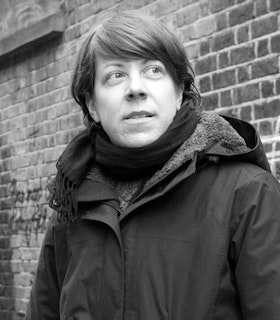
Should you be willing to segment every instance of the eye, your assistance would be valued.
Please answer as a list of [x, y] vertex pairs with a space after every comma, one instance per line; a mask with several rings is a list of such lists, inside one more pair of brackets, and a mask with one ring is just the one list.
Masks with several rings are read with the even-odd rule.
[[119, 72], [113, 72], [109, 74], [106, 78], [106, 82], [113, 83], [115, 83], [119, 81], [126, 76], [123, 73]]
[[162, 68], [159, 66], [152, 66], [148, 67], [145, 71], [145, 74], [149, 76], [149, 77], [156, 78], [160, 78], [163, 74], [164, 73]]

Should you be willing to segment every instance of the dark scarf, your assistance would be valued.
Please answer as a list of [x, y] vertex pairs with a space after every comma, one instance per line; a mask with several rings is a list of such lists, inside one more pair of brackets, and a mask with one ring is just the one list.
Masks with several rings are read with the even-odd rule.
[[172, 123], [167, 130], [158, 140], [147, 146], [139, 148], [126, 148], [113, 145], [102, 128], [94, 123], [86, 130], [83, 131], [74, 138], [66, 148], [57, 163], [57, 171], [53, 192], [53, 199], [57, 205], [57, 210], [61, 219], [71, 221], [77, 219], [77, 206], [76, 195], [78, 188], [95, 162], [98, 163], [104, 171], [108, 172], [110, 176], [118, 180], [133, 180], [154, 172], [162, 166], [172, 155], [179, 146], [190, 137], [194, 130], [199, 119], [199, 115], [190, 107], [190, 104], [181, 108], [177, 113]]

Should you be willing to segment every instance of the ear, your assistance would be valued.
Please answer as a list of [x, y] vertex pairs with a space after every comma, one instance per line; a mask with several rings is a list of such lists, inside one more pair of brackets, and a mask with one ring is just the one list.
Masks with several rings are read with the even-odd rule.
[[178, 98], [177, 99], [178, 102], [177, 107], [177, 111], [180, 110], [181, 106], [182, 106], [183, 96], [184, 84], [183, 84], [179, 86], [178, 86], [177, 90], [177, 94]]
[[97, 110], [95, 104], [94, 100], [88, 93], [86, 96], [86, 104], [88, 108], [90, 114], [94, 121], [98, 123], [100, 122], [100, 118]]

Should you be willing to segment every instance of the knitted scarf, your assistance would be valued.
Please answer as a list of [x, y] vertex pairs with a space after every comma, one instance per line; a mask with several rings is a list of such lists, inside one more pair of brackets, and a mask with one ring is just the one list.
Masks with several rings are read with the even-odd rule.
[[164, 164], [172, 155], [179, 146], [191, 136], [199, 120], [200, 115], [191, 108], [190, 104], [182, 107], [177, 112], [173, 121], [165, 133], [153, 143], [143, 147], [137, 148], [130, 148], [120, 147], [112, 144], [109, 138], [102, 128], [94, 123], [91, 124], [88, 129], [83, 131], [72, 140], [58, 160], [57, 165], [57, 174], [54, 183], [53, 196], [51, 200], [57, 204], [57, 210], [61, 220], [75, 221], [78, 216], [78, 207], [76, 199], [77, 191], [80, 185], [93, 165], [97, 163], [115, 179], [120, 180], [133, 180], [154, 172]]

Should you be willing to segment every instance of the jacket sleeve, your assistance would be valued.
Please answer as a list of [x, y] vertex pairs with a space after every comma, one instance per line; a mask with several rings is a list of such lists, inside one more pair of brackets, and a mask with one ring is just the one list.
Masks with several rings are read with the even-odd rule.
[[247, 320], [262, 320], [266, 319], [273, 320], [279, 319], [280, 315], [280, 186], [277, 180], [269, 173], [261, 173], [252, 179], [246, 187], [239, 205], [238, 215], [235, 222], [235, 230], [231, 242], [237, 286], [239, 294], [243, 318]]
[[56, 219], [56, 214], [51, 219], [43, 242], [40, 254], [36, 273], [26, 314], [25, 320], [60, 320], [59, 309], [59, 289], [56, 268], [55, 253], [53, 239], [53, 229]]

